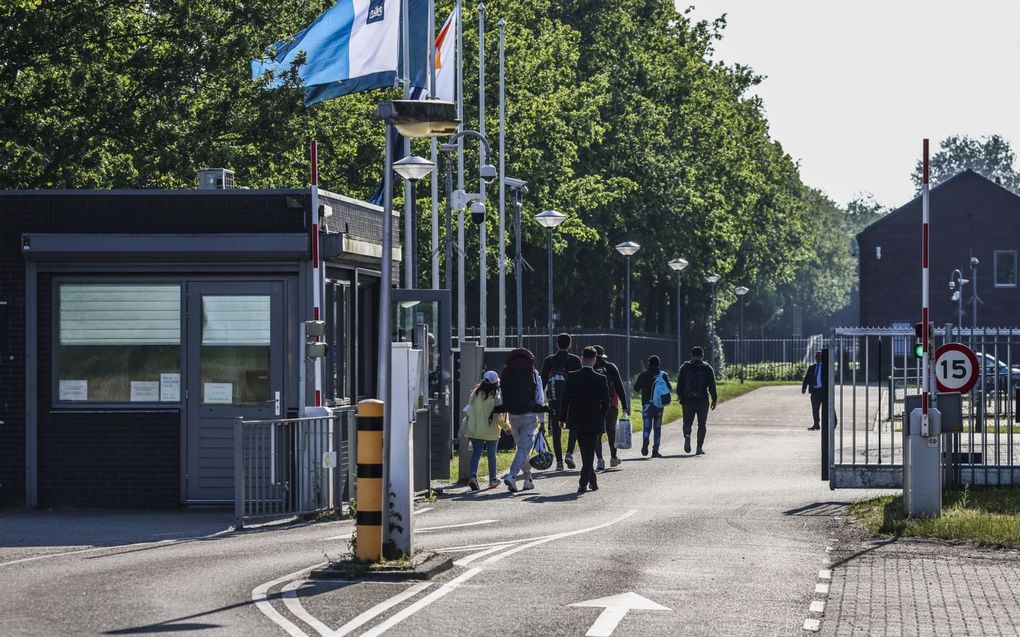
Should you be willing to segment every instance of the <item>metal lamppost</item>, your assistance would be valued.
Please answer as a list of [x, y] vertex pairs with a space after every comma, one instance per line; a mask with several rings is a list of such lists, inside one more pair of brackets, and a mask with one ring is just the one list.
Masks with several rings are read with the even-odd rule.
[[410, 155], [393, 164], [393, 170], [408, 182], [410, 189], [410, 213], [409, 218], [405, 220], [405, 248], [408, 252], [407, 269], [405, 273], [405, 288], [412, 289], [417, 287], [417, 265], [416, 261], [417, 223], [416, 190], [417, 182], [424, 177], [432, 172], [435, 167], [435, 163], [415, 155]]
[[966, 284], [970, 282], [968, 279], [963, 278], [962, 272], [958, 269], [954, 269], [950, 276], [949, 288], [953, 291], [951, 300], [956, 301], [958, 306], [957, 312], [958, 316], [957, 327], [962, 333], [963, 310], [962, 306], [963, 302], [963, 289]]
[[555, 210], [547, 210], [536, 215], [535, 218], [538, 223], [547, 229], [548, 244], [547, 259], [547, 282], [548, 304], [548, 331], [550, 343], [550, 352], [553, 348], [554, 331], [553, 308], [553, 231], [557, 227], [565, 220], [566, 216], [562, 213]]
[[746, 343], [744, 327], [744, 296], [749, 292], [749, 288], [742, 286], [738, 286], [734, 291], [739, 298], [740, 310], [740, 354], [739, 358], [740, 366], [740, 380], [743, 384], [745, 375], [746, 353], [745, 349]]
[[977, 326], [977, 306], [980, 301], [977, 290], [977, 272], [979, 261], [976, 257], [971, 257], [970, 260], [971, 269], [972, 295], [971, 301], [972, 303], [972, 335]]
[[524, 327], [523, 312], [523, 271], [525, 264], [522, 254], [522, 239], [521, 224], [522, 196], [528, 193], [527, 182], [523, 180], [509, 177], [502, 177], [503, 182], [510, 187], [514, 217], [513, 222], [515, 239], [515, 249], [514, 272], [516, 287], [516, 341], [518, 349], [523, 347], [523, 331]]
[[625, 282], [626, 290], [625, 300], [626, 332], [626, 356], [625, 367], [627, 390], [629, 396], [632, 379], [631, 370], [631, 297], [630, 289], [631, 277], [631, 257], [640, 249], [640, 245], [631, 241], [625, 241], [615, 246], [616, 250], [625, 257], [626, 265], [626, 278]]
[[715, 317], [716, 285], [721, 278], [718, 274], [712, 273], [707, 276], [706, 280], [711, 286], [709, 310], [709, 336], [711, 351], [714, 355], [715, 351]]
[[682, 299], [682, 289], [681, 272], [689, 265], [688, 261], [682, 258], [677, 258], [668, 262], [669, 267], [677, 273], [677, 287], [676, 302], [677, 316], [676, 320], [677, 332], [677, 370], [682, 364], [683, 360], [682, 337], [682, 308], [683, 304]]

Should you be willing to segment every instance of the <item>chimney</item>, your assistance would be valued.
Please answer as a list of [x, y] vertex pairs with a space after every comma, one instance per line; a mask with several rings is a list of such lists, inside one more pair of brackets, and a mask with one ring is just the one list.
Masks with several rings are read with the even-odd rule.
[[223, 168], [204, 168], [199, 171], [199, 190], [211, 190], [234, 189], [234, 171]]

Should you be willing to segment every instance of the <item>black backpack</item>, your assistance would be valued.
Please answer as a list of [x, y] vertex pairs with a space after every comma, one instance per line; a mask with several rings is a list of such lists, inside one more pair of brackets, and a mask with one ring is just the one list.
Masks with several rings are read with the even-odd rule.
[[500, 376], [501, 385], [502, 403], [510, 414], [518, 415], [535, 412], [538, 408], [535, 399], [537, 388], [537, 375], [534, 369], [534, 356], [529, 350], [522, 348], [513, 350], [508, 356], [506, 364]]
[[707, 396], [707, 379], [708, 371], [706, 365], [693, 365], [688, 368], [686, 377], [684, 399], [689, 401], [704, 400]]
[[546, 391], [546, 397], [548, 402], [553, 403], [557, 403], [561, 402], [565, 389], [568, 372], [566, 368], [566, 364], [569, 359], [569, 354], [562, 352], [558, 352], [553, 359], [553, 366], [550, 371]]

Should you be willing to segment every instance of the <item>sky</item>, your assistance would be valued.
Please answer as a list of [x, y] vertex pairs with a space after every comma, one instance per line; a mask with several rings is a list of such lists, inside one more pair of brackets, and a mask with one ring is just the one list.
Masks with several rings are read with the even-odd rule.
[[799, 164], [804, 182], [825, 192], [841, 205], [859, 193], [870, 192], [883, 205], [898, 207], [914, 196], [910, 175], [921, 156], [922, 138], [929, 137], [934, 154], [940, 140], [952, 134], [982, 135], [1000, 133], [1020, 153], [1020, 0], [677, 0], [679, 9], [692, 4], [695, 19], [712, 19], [727, 13], [727, 24], [722, 41], [716, 44], [715, 60], [747, 64], [766, 79], [753, 91], [763, 99], [773, 136]]

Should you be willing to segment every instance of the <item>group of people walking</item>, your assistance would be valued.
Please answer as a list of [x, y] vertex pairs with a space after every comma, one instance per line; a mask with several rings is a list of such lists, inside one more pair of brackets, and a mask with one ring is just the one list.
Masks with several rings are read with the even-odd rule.
[[[501, 372], [487, 371], [471, 394], [468, 404], [464, 407], [466, 434], [472, 446], [470, 489], [480, 490], [477, 473], [482, 454], [488, 455], [489, 489], [504, 484], [511, 493], [534, 488], [532, 462], [541, 467], [550, 466], [554, 456], [556, 470], [575, 469], [574, 451], [578, 448], [581, 462], [578, 493], [599, 490], [597, 472], [606, 470], [602, 438], [604, 434], [608, 443], [610, 468], [621, 464], [616, 443], [617, 427], [622, 417], [629, 429], [630, 402], [627, 387], [617, 366], [610, 361], [601, 346], [584, 346], [580, 356], [571, 353], [572, 338], [564, 332], [556, 338], [557, 351], [545, 359], [540, 370], [536, 369], [536, 358], [528, 349], [514, 349], [508, 356]], [[703, 348], [696, 347], [691, 350], [691, 359], [680, 367], [676, 384], [676, 395], [683, 408], [684, 451], [691, 454], [691, 440], [694, 421], [698, 422], [696, 454], [703, 455], [708, 411], [715, 408], [718, 397], [714, 370], [704, 359]], [[662, 457], [660, 451], [662, 419], [665, 407], [672, 400], [673, 388], [657, 357], [652, 355], [632, 388], [641, 395], [643, 425], [641, 455], [655, 458]], [[502, 432], [511, 433], [516, 446], [516, 454], [507, 474], [497, 479], [496, 452]], [[552, 437], [552, 453], [545, 449], [546, 422]], [[562, 430], [568, 431], [566, 454], [562, 448]], [[518, 474], [523, 474], [523, 484], [518, 486]], [[530, 456], [536, 451], [539, 459], [536, 463]]]

